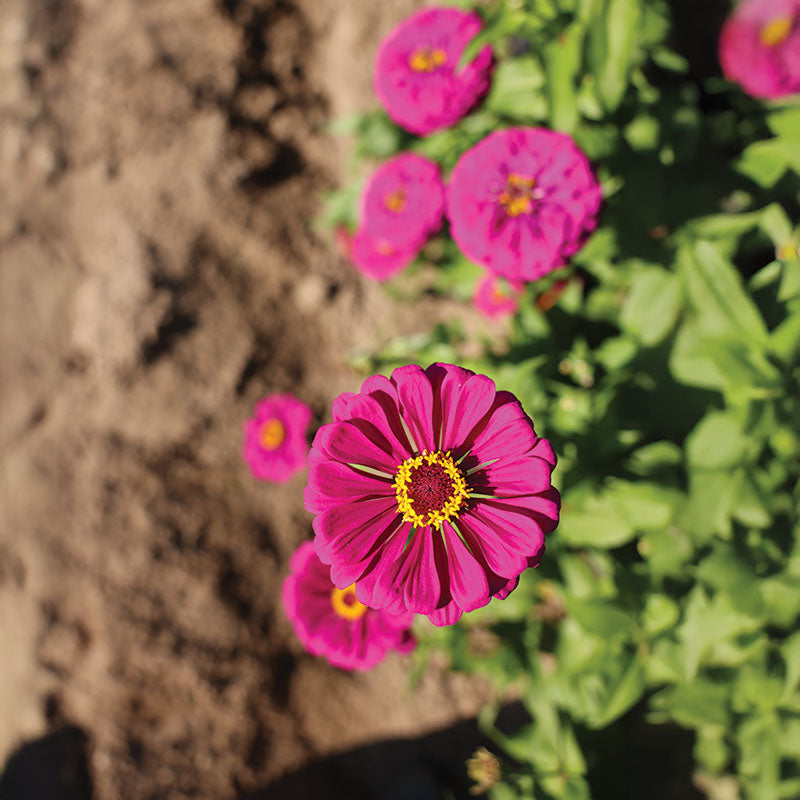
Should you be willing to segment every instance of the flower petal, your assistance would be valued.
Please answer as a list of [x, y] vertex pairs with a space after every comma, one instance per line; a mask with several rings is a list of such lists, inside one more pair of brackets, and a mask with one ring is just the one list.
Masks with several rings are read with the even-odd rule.
[[436, 608], [440, 598], [441, 586], [434, 556], [434, 534], [430, 525], [417, 529], [412, 537], [411, 546], [405, 554], [405, 559], [402, 567], [398, 574], [398, 582], [404, 586], [404, 599], [406, 608], [417, 613], [428, 614]]
[[400, 406], [400, 414], [408, 427], [417, 449], [432, 451], [437, 448], [433, 428], [433, 391], [430, 381], [424, 371], [417, 364], [396, 368], [392, 373], [391, 380], [396, 385]]
[[304, 495], [306, 509], [314, 514], [340, 504], [364, 498], [393, 496], [394, 492], [386, 481], [360, 473], [343, 464], [335, 461], [325, 460], [314, 464], [309, 470], [308, 483]]
[[459, 448], [464, 444], [472, 430], [491, 408], [496, 397], [496, 388], [494, 382], [484, 375], [471, 375], [465, 379], [459, 373], [452, 371], [444, 376], [439, 391], [442, 425], [441, 450], [459, 452]]
[[449, 591], [452, 598], [462, 610], [467, 612], [486, 605], [490, 596], [487, 579], [482, 567], [469, 551], [450, 523], [446, 522], [441, 526], [446, 548], [447, 560], [448, 584]]
[[386, 440], [384, 447], [377, 445], [355, 422], [334, 422], [321, 427], [315, 437], [314, 444], [333, 459], [351, 465], [358, 464], [386, 472], [392, 475], [396, 472], [398, 461], [397, 456], [393, 455], [391, 444]]
[[439, 627], [454, 625], [461, 617], [463, 612], [453, 600], [447, 605], [434, 611], [427, 615], [429, 620], [435, 625]]

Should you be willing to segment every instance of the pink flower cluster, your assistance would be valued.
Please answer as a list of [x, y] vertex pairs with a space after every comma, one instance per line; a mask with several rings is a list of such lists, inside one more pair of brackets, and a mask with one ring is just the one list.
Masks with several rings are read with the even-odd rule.
[[438, 166], [434, 162], [417, 155], [406, 153], [387, 160], [370, 178], [361, 199], [360, 226], [350, 243], [350, 255], [355, 265], [367, 276], [377, 280], [385, 280], [408, 265], [419, 252], [427, 241], [442, 225], [444, 213], [444, 190]]
[[760, 98], [773, 99], [800, 92], [800, 0], [744, 0], [735, 9], [724, 25], [719, 41], [719, 58], [726, 77], [740, 84], [747, 93]]
[[365, 380], [360, 393], [339, 395], [333, 406], [333, 422], [320, 428], [311, 447], [305, 503], [314, 518], [315, 546], [320, 559], [331, 566], [331, 581], [341, 589], [354, 585], [359, 603], [395, 614], [410, 611], [428, 616], [437, 625], [453, 624], [464, 613], [486, 605], [493, 596], [503, 598], [515, 588], [520, 573], [539, 562], [544, 549], [544, 537], [557, 525], [560, 501], [550, 479], [557, 460], [548, 441], [536, 435], [533, 424], [512, 394], [497, 390], [490, 378], [450, 364], [434, 364], [426, 369], [413, 365], [395, 369], [390, 379], [377, 375]]
[[375, 91], [390, 117], [398, 124], [410, 132], [424, 136], [437, 130], [451, 126], [469, 112], [489, 89], [493, 62], [492, 50], [489, 46], [482, 48], [473, 60], [459, 70], [459, 64], [466, 46], [484, 26], [479, 15], [452, 8], [428, 8], [421, 10], [396, 27], [382, 43], [377, 54], [375, 76]]

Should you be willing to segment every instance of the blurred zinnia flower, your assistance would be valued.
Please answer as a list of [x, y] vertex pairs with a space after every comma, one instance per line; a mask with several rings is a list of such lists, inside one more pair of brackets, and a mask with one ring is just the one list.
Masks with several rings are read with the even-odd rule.
[[437, 625], [453, 624], [463, 613], [486, 605], [492, 596], [505, 597], [516, 587], [519, 574], [538, 563], [544, 550], [544, 537], [557, 525], [560, 499], [550, 480], [556, 459], [549, 442], [537, 436], [532, 423], [513, 394], [497, 390], [489, 378], [449, 364], [433, 364], [425, 370], [413, 364], [394, 370], [390, 379], [376, 375], [365, 380], [360, 393], [341, 394], [333, 404], [333, 422], [319, 429], [309, 456], [309, 476], [305, 496], [306, 508], [314, 514], [315, 546], [322, 561], [331, 565], [331, 580], [340, 588], [355, 584], [359, 602], [396, 613], [406, 610], [427, 615]]
[[444, 214], [444, 189], [437, 164], [421, 156], [405, 152], [388, 160], [375, 171], [368, 181], [361, 199], [359, 229], [350, 241], [350, 255], [356, 266], [372, 279], [383, 280], [405, 267], [418, 253], [431, 235], [441, 228]]
[[512, 128], [492, 133], [461, 156], [453, 171], [447, 194], [447, 212], [451, 222], [451, 234], [464, 254], [496, 274], [512, 281], [532, 281], [555, 269], [580, 248], [588, 234], [595, 228], [602, 197], [601, 189], [584, 154], [567, 134], [539, 128]]
[[367, 670], [375, 666], [392, 648], [406, 653], [415, 647], [416, 643], [409, 629], [414, 615], [407, 612], [395, 615], [382, 610], [369, 609], [357, 600], [353, 585], [342, 589], [335, 587], [330, 578], [330, 569], [317, 558], [312, 542], [304, 542], [294, 553], [290, 561], [290, 573], [285, 579], [282, 592], [285, 611], [298, 637], [306, 649], [314, 655], [325, 657], [332, 665], [345, 669]]
[[800, 92], [800, 0], [743, 0], [724, 24], [719, 41], [719, 56], [723, 71], [726, 77], [740, 84], [747, 93], [757, 97], [770, 99]]
[[459, 70], [459, 63], [466, 46], [484, 26], [478, 14], [453, 8], [428, 8], [420, 10], [400, 24], [383, 40], [377, 53], [375, 76], [375, 91], [390, 117], [398, 124], [414, 134], [424, 135], [452, 125], [468, 113], [488, 90], [493, 63], [492, 51], [489, 46], [482, 48], [473, 60]]
[[481, 313], [490, 318], [498, 318], [516, 313], [519, 307], [518, 299], [523, 287], [516, 282], [505, 286], [503, 281], [492, 275], [486, 275], [478, 282], [473, 300], [475, 306]]
[[254, 477], [262, 480], [281, 483], [286, 481], [295, 473], [304, 468], [309, 448], [306, 434], [311, 418], [311, 410], [307, 405], [291, 395], [272, 394], [258, 402], [253, 416], [244, 423], [244, 435], [243, 456]]

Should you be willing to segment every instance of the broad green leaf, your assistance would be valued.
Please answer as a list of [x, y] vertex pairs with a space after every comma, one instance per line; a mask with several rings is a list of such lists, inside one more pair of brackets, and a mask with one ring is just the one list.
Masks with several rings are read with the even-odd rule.
[[665, 468], [673, 467], [682, 463], [683, 455], [681, 448], [673, 442], [667, 441], [658, 441], [644, 446], [635, 451], [630, 457], [629, 468], [640, 475], [649, 475]]
[[650, 635], [660, 634], [674, 626], [679, 619], [680, 611], [676, 602], [664, 594], [649, 594], [647, 598], [641, 620], [644, 630]]
[[679, 491], [653, 483], [641, 482], [633, 483], [619, 479], [610, 480], [604, 496], [635, 529], [645, 531], [661, 529], [670, 523], [684, 497]]
[[550, 124], [555, 129], [571, 133], [575, 130], [578, 120], [577, 97], [577, 78], [580, 67], [584, 29], [580, 24], [571, 24], [545, 48], [547, 84], [550, 101]]
[[766, 664], [750, 663], [744, 665], [737, 673], [733, 687], [732, 700], [732, 709], [740, 713], [746, 713], [753, 710], [764, 712], [773, 711], [778, 705], [783, 689], [783, 679], [777, 675], [771, 675], [766, 672]]
[[674, 274], [655, 268], [639, 270], [632, 280], [630, 291], [623, 305], [620, 317], [621, 325], [646, 345], [653, 345], [661, 341], [674, 325], [681, 307], [682, 294], [680, 282]]
[[736, 164], [738, 170], [764, 188], [769, 189], [773, 187], [786, 171], [788, 164], [785, 144], [779, 140], [771, 139], [754, 142], [746, 148]]
[[[800, 691], [800, 632], [795, 632], [784, 641], [781, 646], [781, 652], [786, 668], [784, 685], [782, 695], [782, 699], [786, 700], [793, 694]], [[800, 747], [798, 747], [798, 754], [800, 754]]]
[[729, 412], [719, 411], [712, 411], [703, 418], [687, 437], [686, 444], [687, 461], [690, 469], [721, 469], [737, 465], [746, 457], [751, 461], [758, 456], [758, 449], [753, 441], [743, 431], [741, 425]]
[[729, 723], [729, 713], [728, 709], [729, 687], [724, 684], [714, 683], [705, 679], [699, 679], [689, 683], [666, 689], [653, 697], [652, 702], [654, 708], [665, 711], [677, 722], [688, 727], [697, 728], [712, 726], [725, 729]]
[[800, 582], [797, 577], [785, 574], [779, 574], [762, 579], [758, 584], [763, 597], [768, 621], [774, 624], [789, 628], [794, 623], [800, 613]]
[[635, 54], [637, 30], [640, 18], [641, 6], [640, 0], [606, 0], [603, 10], [591, 23], [589, 34], [589, 60], [591, 69], [596, 79], [600, 97], [606, 109], [611, 112], [618, 107], [628, 87], [628, 77]]
[[779, 203], [773, 203], [760, 211], [760, 226], [765, 233], [769, 236], [777, 248], [781, 247], [785, 243], [792, 237], [792, 224], [784, 208]]
[[769, 127], [776, 136], [795, 142], [800, 147], [800, 109], [796, 108], [789, 108], [780, 111], [776, 111], [768, 115], [767, 119], [767, 123]]
[[547, 102], [542, 92], [546, 82], [546, 78], [539, 61], [530, 55], [501, 61], [493, 74], [491, 91], [486, 100], [486, 107], [492, 112], [519, 122], [530, 122], [544, 119], [547, 115]]
[[678, 522], [692, 537], [697, 544], [704, 544], [710, 541], [716, 533], [725, 537], [730, 534], [731, 516], [736, 503], [737, 494], [743, 475], [740, 470], [698, 471], [690, 475], [689, 500], [680, 516]]
[[587, 721], [591, 727], [600, 728], [605, 726], [623, 714], [629, 709], [641, 698], [645, 688], [645, 678], [641, 662], [635, 655], [630, 661], [618, 680], [609, 687], [607, 693], [607, 699], [603, 707]]
[[697, 576], [700, 580], [728, 596], [733, 607], [753, 617], [759, 617], [764, 611], [763, 599], [759, 590], [757, 576], [751, 567], [738, 557], [730, 545], [717, 542], [713, 552], [701, 561], [697, 568]]
[[783, 302], [787, 301], [800, 295], [800, 258], [795, 258], [785, 262], [783, 268], [780, 287], [778, 295], [778, 299]]
[[647, 562], [653, 578], [660, 579], [665, 576], [682, 577], [686, 575], [688, 562], [692, 557], [694, 550], [691, 540], [683, 530], [675, 526], [671, 526], [666, 529], [649, 532], [640, 539], [637, 546], [639, 553]]
[[574, 546], [592, 546], [602, 548], [610, 548], [617, 547], [631, 540], [635, 532], [634, 528], [618, 510], [605, 502], [597, 502], [593, 507], [583, 511], [568, 511], [562, 515], [559, 525], [559, 536], [561, 540]]
[[738, 765], [741, 774], [751, 779], [750, 784], [752, 796], [767, 798], [777, 797], [780, 772], [780, 726], [778, 717], [773, 713], [768, 713], [761, 716], [746, 718], [738, 728], [738, 741], [741, 754]]
[[767, 329], [757, 307], [744, 288], [741, 276], [731, 263], [724, 259], [713, 244], [700, 240], [692, 249], [684, 248], [679, 257], [681, 271], [687, 286], [690, 299], [700, 315], [703, 327], [710, 334], [723, 333], [738, 337], [743, 337], [745, 341], [756, 345], [766, 343]]
[[607, 601], [572, 598], [568, 600], [568, 609], [571, 615], [585, 631], [591, 634], [605, 638], [614, 636], [627, 637], [631, 635], [635, 625], [635, 621], [632, 615], [615, 604]]

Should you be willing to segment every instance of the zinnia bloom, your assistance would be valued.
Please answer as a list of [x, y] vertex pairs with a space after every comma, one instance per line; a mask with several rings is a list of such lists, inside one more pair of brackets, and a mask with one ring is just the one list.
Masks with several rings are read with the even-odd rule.
[[452, 125], [468, 113], [489, 89], [493, 60], [491, 47], [485, 46], [472, 61], [459, 70], [458, 66], [465, 48], [484, 25], [478, 14], [451, 8], [427, 8], [419, 11], [397, 26], [381, 43], [376, 58], [375, 91], [390, 117], [398, 124], [414, 134], [424, 135]]
[[423, 157], [409, 153], [403, 153], [390, 159], [374, 172], [367, 184], [361, 199], [360, 225], [350, 244], [350, 254], [356, 266], [371, 278], [383, 280], [405, 267], [418, 253], [432, 234], [440, 229], [444, 215], [445, 195], [438, 164]]
[[504, 597], [515, 588], [520, 573], [539, 562], [544, 549], [544, 538], [557, 524], [560, 500], [550, 481], [556, 458], [548, 441], [537, 436], [531, 421], [513, 395], [497, 389], [489, 378], [449, 364], [434, 364], [424, 370], [415, 364], [395, 369], [390, 379], [376, 375], [365, 380], [360, 393], [341, 394], [333, 404], [333, 422], [319, 429], [309, 456], [309, 476], [305, 496], [306, 508], [314, 514], [315, 547], [322, 561], [331, 565], [331, 579], [340, 589], [355, 583], [357, 600], [368, 606], [398, 613], [405, 610], [427, 615], [436, 625], [453, 624], [463, 613], [485, 605], [493, 596]]
[[306, 649], [314, 655], [323, 656], [333, 665], [345, 669], [367, 670], [375, 666], [393, 648], [405, 653], [414, 648], [416, 643], [409, 629], [414, 615], [407, 612], [395, 615], [382, 610], [370, 609], [357, 600], [353, 585], [340, 590], [332, 583], [329, 568], [318, 559], [311, 542], [304, 542], [295, 552], [290, 561], [290, 573], [284, 581], [282, 592], [284, 607], [298, 637]]
[[510, 128], [492, 133], [461, 156], [453, 171], [447, 194], [447, 212], [451, 222], [451, 234], [461, 250], [469, 258], [488, 267], [491, 272], [513, 281], [533, 281], [560, 266], [581, 247], [588, 234], [595, 228], [602, 197], [600, 187], [584, 154], [567, 134], [539, 128]]
[[723, 27], [719, 42], [719, 56], [723, 71], [727, 78], [739, 83], [746, 92], [757, 97], [770, 99], [800, 92], [800, 0], [745, 0], [737, 6]]
[[254, 477], [262, 480], [281, 483], [286, 481], [296, 472], [304, 468], [309, 449], [306, 433], [311, 419], [311, 409], [292, 395], [273, 394], [258, 402], [253, 416], [244, 423], [244, 435], [243, 456]]
[[518, 299], [523, 287], [515, 282], [509, 286], [505, 286], [502, 281], [491, 275], [486, 275], [478, 282], [473, 300], [475, 306], [481, 313], [490, 318], [498, 318], [516, 313], [519, 307]]

